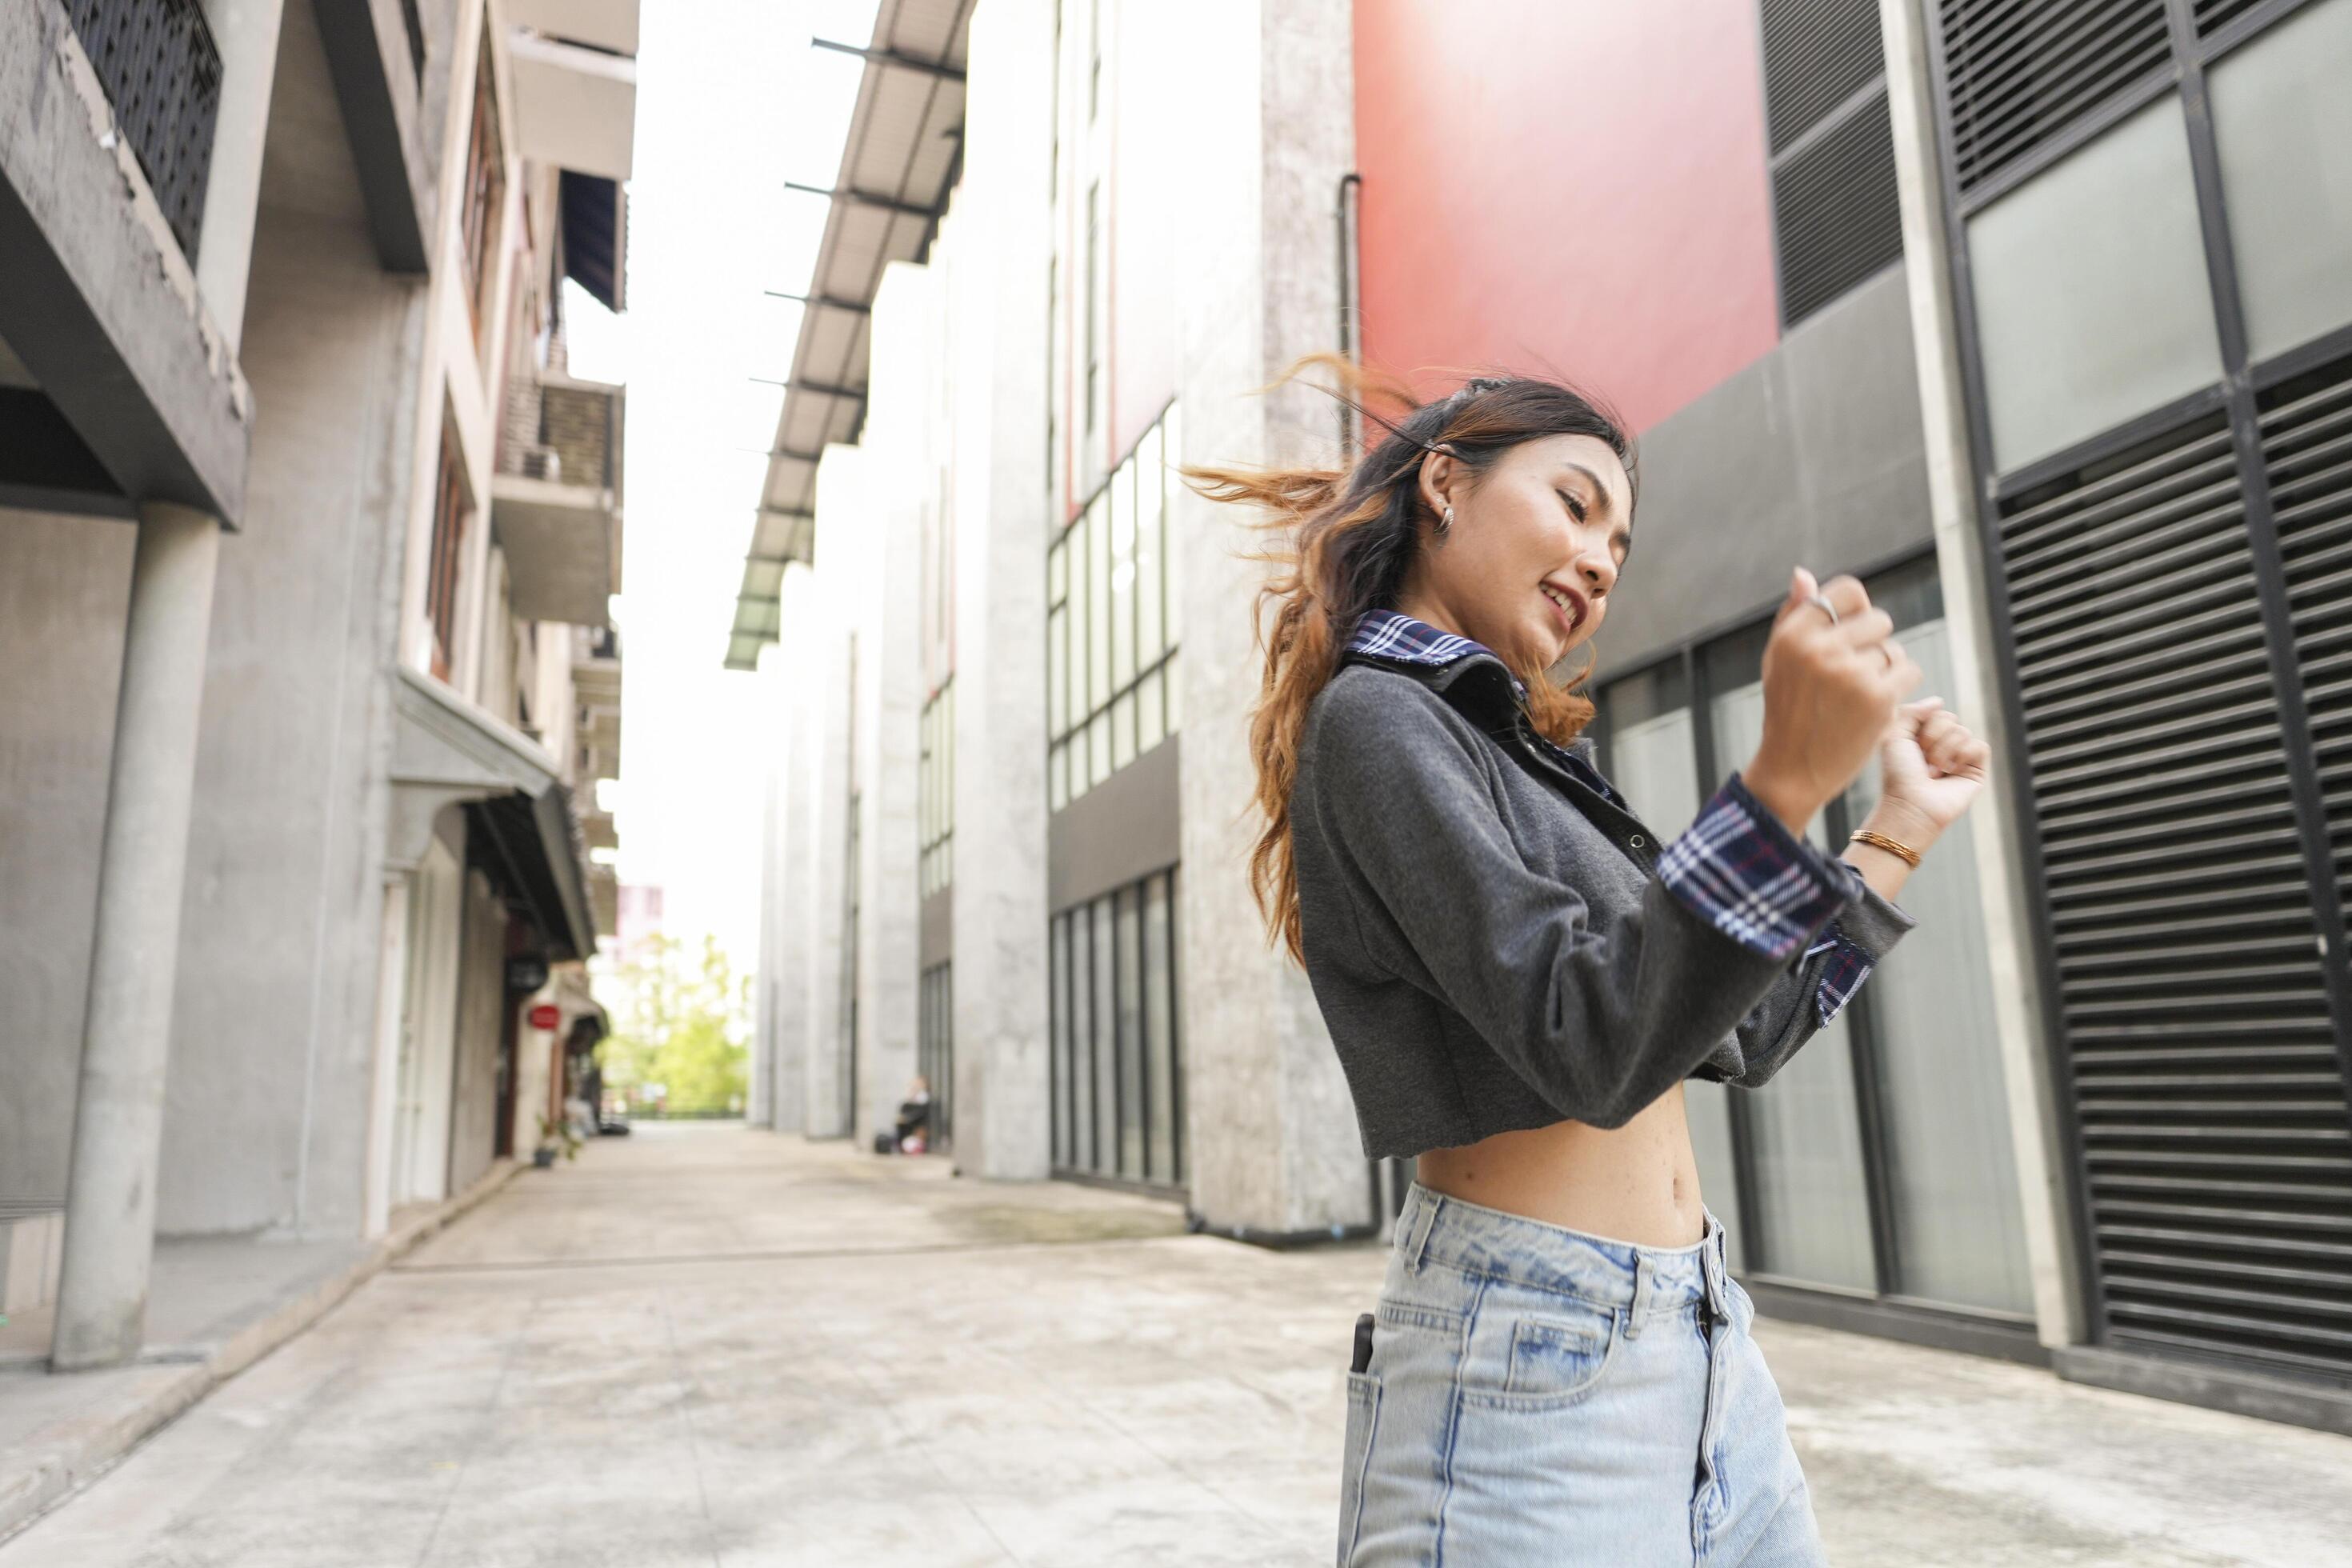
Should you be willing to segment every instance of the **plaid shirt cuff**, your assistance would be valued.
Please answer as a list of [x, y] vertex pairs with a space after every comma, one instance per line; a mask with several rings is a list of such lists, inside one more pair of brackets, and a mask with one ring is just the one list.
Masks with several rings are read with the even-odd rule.
[[1687, 830], [1664, 849], [1658, 863], [1658, 876], [1676, 899], [1727, 937], [1760, 955], [1781, 960], [1796, 954], [1853, 896], [1853, 883], [1822, 851], [1797, 838], [1751, 795], [1735, 772]]
[[1817, 984], [1815, 997], [1821, 1026], [1825, 1028], [1856, 992], [1872, 971], [1874, 961], [1846, 937], [1840, 926], [1833, 921], [1819, 940], [1805, 950], [1805, 961], [1824, 951], [1832, 952]]

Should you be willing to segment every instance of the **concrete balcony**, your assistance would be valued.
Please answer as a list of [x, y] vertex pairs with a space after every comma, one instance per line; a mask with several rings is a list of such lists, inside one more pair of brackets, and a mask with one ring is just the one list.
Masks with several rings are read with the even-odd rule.
[[520, 148], [524, 156], [552, 166], [621, 181], [631, 175], [636, 80], [637, 7], [634, 0], [523, 0], [508, 7], [509, 18], [520, 26], [509, 45]]
[[600, 628], [609, 624], [609, 595], [620, 588], [623, 442], [625, 405], [625, 388], [550, 374], [509, 385], [504, 434], [491, 489], [493, 533], [507, 556], [512, 610], [520, 617]]

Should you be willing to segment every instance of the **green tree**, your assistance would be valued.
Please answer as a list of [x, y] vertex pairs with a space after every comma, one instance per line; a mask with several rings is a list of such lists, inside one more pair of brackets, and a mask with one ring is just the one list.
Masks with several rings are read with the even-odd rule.
[[600, 1047], [605, 1084], [626, 1094], [633, 1107], [672, 1114], [726, 1114], [741, 1110], [746, 1094], [749, 981], [734, 975], [724, 950], [706, 933], [697, 952], [673, 938], [658, 935], [646, 940], [616, 973], [615, 1030]]

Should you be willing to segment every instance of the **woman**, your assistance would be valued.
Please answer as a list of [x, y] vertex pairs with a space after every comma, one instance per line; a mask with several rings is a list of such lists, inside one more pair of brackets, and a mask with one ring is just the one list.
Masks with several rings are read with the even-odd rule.
[[[1858, 581], [1795, 571], [1763, 656], [1764, 739], [1679, 838], [1662, 845], [1595, 768], [1581, 683], [1549, 674], [1598, 633], [1628, 563], [1633, 507], [1630, 441], [1619, 425], [1571, 389], [1535, 379], [1480, 379], [1402, 419], [1348, 473], [1201, 471], [1204, 494], [1268, 507], [1291, 542], [1271, 587], [1265, 698], [1253, 722], [1259, 803], [1269, 819], [1252, 868], [1270, 930], [1306, 967], [1349, 1081], [1369, 1157], [1418, 1156], [1376, 1310], [1368, 1363], [1349, 1376], [1339, 1555], [1341, 1564], [1811, 1564], [1822, 1553], [1779, 1394], [1748, 1331], [1754, 1306], [1726, 1272], [1723, 1229], [1702, 1200], [1681, 1085], [1687, 1077], [1757, 1086], [1826, 1022], [1913, 921], [1891, 901], [1914, 865], [1981, 787], [1987, 749], [1934, 699], [1901, 704], [1921, 676]], [[1805, 841], [1806, 827], [1877, 752], [1882, 799], [1838, 859]]]

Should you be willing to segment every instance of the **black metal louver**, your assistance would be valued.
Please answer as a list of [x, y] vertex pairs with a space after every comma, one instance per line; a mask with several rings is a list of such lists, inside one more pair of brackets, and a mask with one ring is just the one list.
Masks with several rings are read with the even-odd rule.
[[1762, 0], [1761, 25], [1769, 151], [1776, 154], [1884, 74], [1884, 58], [1876, 0]]
[[1901, 257], [1900, 218], [1876, 0], [1761, 0], [1765, 99], [1783, 326], [1792, 326]]
[[1784, 325], [1792, 325], [1894, 262], [1903, 255], [1899, 205], [1887, 100], [1883, 91], [1776, 164], [1772, 175]]
[[2001, 503], [1999, 531], [2043, 869], [2061, 1034], [2078, 1119], [2105, 1339], [2117, 1348], [2352, 1378], [2352, 1134], [2301, 851], [2232, 437], [2219, 413]]
[[187, 260], [195, 261], [222, 83], [222, 63], [198, 0], [68, 0], [68, 17], [108, 98], [118, 123]]
[[[2291, 627], [2302, 679], [2340, 900], [2352, 886], [2352, 359], [2345, 359], [2273, 388], [2261, 396], [2261, 437], [2289, 605]], [[2352, 1233], [2352, 1207], [2347, 1207], [2346, 1225]]]
[[1958, 185], [1965, 195], [2116, 93], [2170, 61], [2165, 0], [1941, 0], [1937, 12]]
[[2197, 33], [2200, 38], [2210, 35], [2226, 26], [2239, 16], [2253, 8], [2262, 0], [2195, 0], [2193, 14]]

